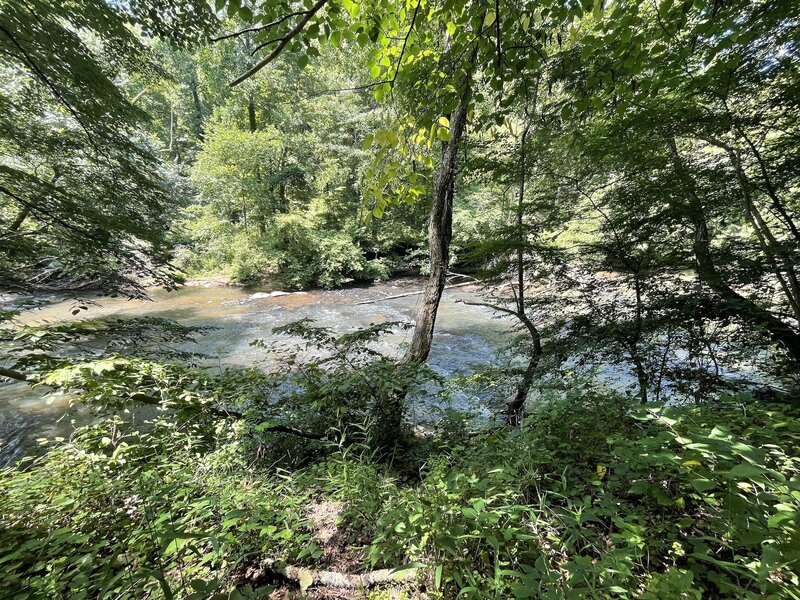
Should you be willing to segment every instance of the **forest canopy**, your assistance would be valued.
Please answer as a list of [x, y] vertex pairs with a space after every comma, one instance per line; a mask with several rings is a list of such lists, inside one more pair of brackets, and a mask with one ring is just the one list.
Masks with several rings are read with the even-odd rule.
[[[15, 598], [797, 598], [800, 581], [800, 278], [800, 3], [791, 0], [132, 0], [3, 0], [0, 4], [0, 463], [0, 595]], [[69, 434], [37, 438], [21, 415], [28, 397], [64, 408]], [[489, 334], [488, 319], [503, 325], [500, 343]], [[224, 349], [206, 353], [218, 328]], [[168, 297], [193, 299], [171, 312]]]

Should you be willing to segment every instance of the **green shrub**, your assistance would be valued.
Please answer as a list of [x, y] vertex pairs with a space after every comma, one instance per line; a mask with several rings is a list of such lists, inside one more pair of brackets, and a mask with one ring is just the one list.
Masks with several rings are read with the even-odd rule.
[[394, 564], [412, 559], [426, 564], [433, 574], [436, 588], [446, 597], [615, 598], [794, 598], [800, 572], [800, 460], [797, 451], [800, 429], [796, 410], [766, 405], [725, 403], [687, 408], [635, 410], [620, 416], [618, 399], [592, 398], [593, 410], [559, 400], [537, 408], [521, 434], [503, 432], [482, 436], [467, 447], [459, 446], [429, 466], [419, 486], [388, 493], [369, 556], [374, 564]]
[[327, 288], [332, 288], [357, 279], [369, 278], [366, 268], [367, 262], [361, 250], [348, 234], [320, 230], [317, 219], [296, 215], [279, 215], [275, 220], [273, 229], [269, 231], [266, 245], [270, 254], [276, 257], [279, 268], [279, 277], [285, 287], [298, 289], [315, 285]]
[[263, 453], [265, 441], [248, 423], [219, 421], [212, 436], [162, 417], [149, 433], [126, 432], [120, 420], [101, 421], [22, 469], [0, 471], [0, 566], [0, 594], [23, 598], [80, 597], [143, 597], [206, 598], [265, 594], [248, 586], [243, 576], [269, 559], [314, 566], [322, 553], [307, 514], [312, 503], [331, 500], [343, 504], [340, 524], [355, 544], [366, 543], [365, 567], [419, 567], [418, 581], [433, 598], [634, 598], [670, 600], [674, 598], [795, 598], [800, 575], [800, 474], [798, 409], [733, 400], [683, 408], [629, 408], [615, 395], [598, 393], [590, 397], [554, 397], [538, 406], [521, 430], [453, 431], [452, 437], [431, 440], [417, 448], [418, 466], [398, 469], [376, 460], [367, 444], [335, 442], [315, 462], [287, 471], [271, 467], [277, 456]]

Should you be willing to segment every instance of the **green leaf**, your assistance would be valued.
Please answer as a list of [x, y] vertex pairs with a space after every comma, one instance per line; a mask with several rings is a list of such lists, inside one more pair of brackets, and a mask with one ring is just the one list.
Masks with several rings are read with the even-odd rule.
[[300, 69], [304, 69], [309, 63], [309, 57], [305, 54], [303, 54], [298, 57], [298, 59], [297, 63]]
[[716, 484], [708, 479], [704, 478], [696, 478], [691, 481], [693, 486], [698, 492], [702, 492], [707, 491], [716, 487]]
[[602, 18], [603, 8], [603, 0], [594, 0], [593, 14], [594, 20], [599, 20]]
[[750, 479], [755, 478], [762, 478], [768, 472], [762, 467], [745, 463], [741, 463], [731, 468], [730, 472], [731, 476], [738, 478], [746, 478]]
[[405, 564], [391, 570], [391, 574], [395, 574], [401, 572], [412, 569], [426, 568], [428, 566], [424, 563], [418, 562], [411, 562], [406, 564]]

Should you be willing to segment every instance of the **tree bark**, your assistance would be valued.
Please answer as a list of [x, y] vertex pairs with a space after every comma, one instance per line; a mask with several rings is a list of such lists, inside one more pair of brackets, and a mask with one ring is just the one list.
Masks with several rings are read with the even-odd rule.
[[251, 94], [248, 99], [248, 103], [247, 107], [248, 113], [249, 131], [252, 133], [256, 132], [257, 128], [257, 124], [255, 104], [254, 99]]
[[468, 111], [472, 88], [472, 78], [477, 47], [473, 52], [461, 81], [462, 89], [461, 97], [450, 122], [450, 141], [443, 143], [442, 163], [434, 187], [433, 203], [428, 232], [430, 265], [431, 270], [417, 318], [411, 344], [403, 359], [405, 363], [419, 364], [425, 362], [429, 354], [432, 342], [437, 311], [445, 285], [450, 256], [449, 252], [452, 235], [452, 215], [455, 177], [459, 148], [466, 129]]

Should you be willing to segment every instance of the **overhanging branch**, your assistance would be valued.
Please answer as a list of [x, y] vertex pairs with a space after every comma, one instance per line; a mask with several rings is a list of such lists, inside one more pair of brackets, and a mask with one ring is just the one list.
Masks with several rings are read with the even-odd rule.
[[305, 27], [318, 11], [324, 7], [328, 0], [317, 0], [317, 2], [307, 11], [302, 19], [284, 36], [278, 39], [278, 44], [267, 56], [247, 71], [229, 83], [229, 87], [234, 87], [251, 77], [278, 57], [291, 40], [301, 33]]

